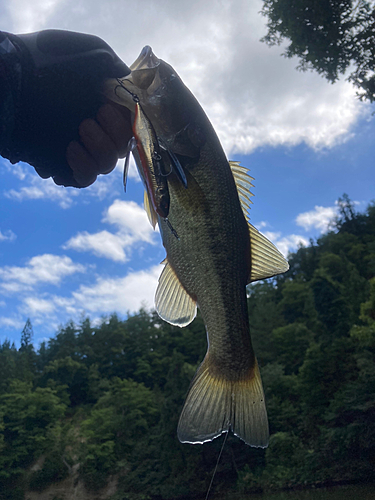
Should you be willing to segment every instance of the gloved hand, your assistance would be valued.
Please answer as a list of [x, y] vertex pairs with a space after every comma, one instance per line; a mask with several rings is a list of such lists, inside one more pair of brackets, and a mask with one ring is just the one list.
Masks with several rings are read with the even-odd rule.
[[3, 34], [3, 40], [12, 46], [8, 55], [6, 73], [12, 83], [12, 89], [15, 115], [12, 130], [6, 145], [2, 147], [1, 154], [13, 163], [23, 161], [32, 164], [42, 178], [53, 177], [56, 184], [68, 186], [83, 187], [92, 184], [99, 173], [107, 173], [115, 167], [118, 158], [125, 155], [126, 147], [131, 135], [130, 114], [126, 108], [107, 102], [101, 91], [104, 80], [108, 78], [121, 78], [131, 71], [103, 40], [95, 36], [59, 30], [48, 30], [24, 35]]

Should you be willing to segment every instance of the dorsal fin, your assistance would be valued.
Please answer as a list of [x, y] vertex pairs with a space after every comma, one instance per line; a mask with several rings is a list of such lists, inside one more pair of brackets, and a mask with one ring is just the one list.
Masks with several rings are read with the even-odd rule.
[[254, 196], [250, 189], [255, 186], [250, 182], [255, 179], [248, 174], [248, 169], [240, 165], [239, 162], [233, 161], [228, 161], [234, 178], [238, 193], [240, 201], [241, 207], [245, 216], [246, 220], [248, 220], [248, 211], [252, 203], [251, 197]]
[[239, 162], [228, 161], [234, 178], [238, 193], [242, 210], [248, 223], [250, 235], [251, 249], [251, 272], [247, 283], [264, 279], [286, 272], [289, 268], [289, 264], [277, 248], [261, 233], [249, 222], [248, 211], [252, 203], [251, 198], [253, 195], [250, 190], [254, 185], [250, 182], [255, 179], [248, 174], [248, 169], [240, 165]]
[[251, 272], [248, 281], [248, 283], [268, 278], [285, 272], [289, 269], [289, 265], [287, 261], [277, 248], [261, 233], [252, 225], [248, 222], [249, 231], [250, 233], [251, 255]]
[[162, 319], [173, 325], [181, 327], [186, 326], [192, 322], [196, 315], [197, 307], [196, 301], [192, 299], [188, 293], [186, 292], [166, 258], [166, 264], [159, 278], [159, 281], [155, 296], [155, 307], [158, 314]]

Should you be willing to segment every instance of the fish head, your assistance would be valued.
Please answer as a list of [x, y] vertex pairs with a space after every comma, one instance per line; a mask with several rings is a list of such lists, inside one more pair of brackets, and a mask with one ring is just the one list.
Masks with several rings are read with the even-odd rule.
[[200, 105], [193, 95], [185, 85], [172, 66], [157, 57], [149, 46], [145, 46], [139, 56], [130, 67], [131, 73], [122, 80], [124, 87], [137, 96], [145, 113], [152, 124], [161, 143], [173, 153], [192, 158], [199, 157], [200, 149], [206, 142], [206, 126], [207, 119]]

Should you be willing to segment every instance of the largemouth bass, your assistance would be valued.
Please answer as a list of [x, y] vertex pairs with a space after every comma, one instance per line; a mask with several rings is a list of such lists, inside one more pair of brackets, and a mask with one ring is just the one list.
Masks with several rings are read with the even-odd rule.
[[[171, 66], [155, 57], [150, 47], [145, 47], [131, 67], [132, 73], [121, 83], [137, 96], [160, 141], [178, 158], [187, 180], [187, 189], [175, 171], [167, 177], [170, 200], [168, 219], [178, 234], [177, 239], [166, 222], [159, 214], [149, 214], [149, 218], [157, 218], [167, 256], [155, 296], [156, 309], [161, 318], [174, 325], [186, 326], [194, 319], [198, 305], [205, 323], [208, 340], [208, 351], [191, 383], [178, 424], [178, 437], [181, 442], [198, 443], [209, 441], [230, 430], [249, 445], [257, 447], [266, 447], [268, 443], [268, 421], [261, 379], [250, 336], [246, 289], [247, 283], [267, 278], [286, 271], [289, 265], [276, 247], [248, 222], [247, 214], [251, 201], [251, 179], [246, 169], [235, 162], [228, 162], [217, 135], [202, 108]], [[107, 95], [135, 111], [134, 105], [124, 91], [113, 93], [116, 82], [108, 82]], [[153, 211], [152, 205], [148, 204], [147, 211]]]

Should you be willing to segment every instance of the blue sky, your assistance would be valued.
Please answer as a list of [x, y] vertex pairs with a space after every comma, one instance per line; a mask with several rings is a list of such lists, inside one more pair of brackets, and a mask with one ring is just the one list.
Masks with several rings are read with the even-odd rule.
[[[359, 103], [352, 88], [344, 79], [333, 86], [314, 73], [300, 73], [295, 70], [298, 61], [281, 58], [282, 47], [269, 48], [258, 41], [265, 33], [264, 20], [259, 14], [261, 2], [240, 0], [227, 1], [152, 2], [145, 0], [134, 3], [119, 0], [97, 1], [37, 0], [32, 6], [25, 0], [11, 0], [0, 7], [3, 30], [15, 33], [50, 28], [67, 29], [95, 34], [105, 39], [127, 64], [131, 64], [145, 44], [151, 45], [156, 55], [171, 63], [201, 103], [215, 127], [230, 159], [238, 160], [250, 169], [255, 185], [251, 219], [285, 254], [325, 231], [336, 210], [335, 202], [345, 191], [357, 204], [358, 210], [364, 210], [375, 195], [373, 106]], [[161, 262], [165, 255], [158, 232], [153, 231], [142, 208], [143, 190], [133, 164], [126, 194], [122, 190], [122, 160], [111, 174], [102, 177], [91, 187], [81, 190], [55, 186], [51, 180], [41, 180], [28, 164], [11, 165], [5, 160], [0, 160], [0, 341], [9, 338], [17, 342], [27, 318], [31, 318], [36, 342], [54, 335], [59, 327], [71, 319], [78, 322], [86, 313], [94, 322], [116, 310], [122, 318], [144, 306], [151, 309]]]

